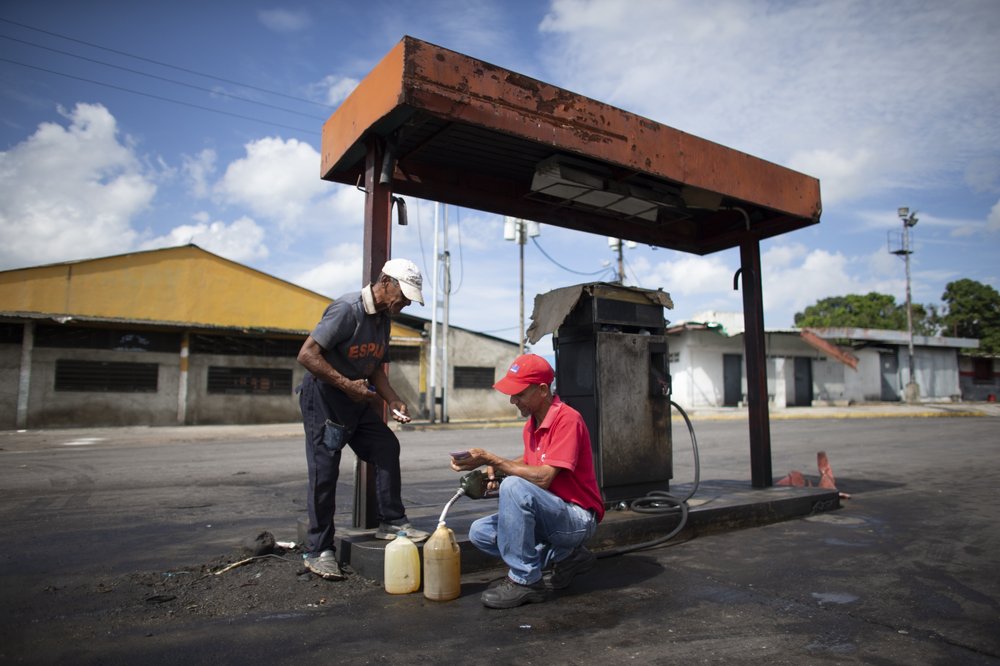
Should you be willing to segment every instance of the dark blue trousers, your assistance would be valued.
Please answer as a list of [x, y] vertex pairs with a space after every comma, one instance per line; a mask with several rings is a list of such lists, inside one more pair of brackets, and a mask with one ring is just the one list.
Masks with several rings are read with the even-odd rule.
[[315, 555], [325, 550], [333, 550], [334, 518], [341, 451], [331, 454], [323, 443], [324, 428], [327, 418], [347, 427], [348, 444], [359, 458], [375, 467], [375, 483], [377, 510], [380, 520], [394, 522], [405, 517], [401, 494], [400, 449], [399, 440], [379, 414], [366, 403], [355, 403], [342, 392], [306, 372], [299, 398], [305, 433], [305, 446], [309, 480], [308, 509], [310, 524], [306, 548], [309, 553]]

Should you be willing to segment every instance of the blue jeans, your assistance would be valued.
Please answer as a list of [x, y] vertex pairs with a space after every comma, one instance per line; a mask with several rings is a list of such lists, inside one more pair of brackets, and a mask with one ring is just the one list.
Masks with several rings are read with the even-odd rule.
[[331, 455], [322, 442], [326, 418], [347, 425], [350, 432], [349, 445], [360, 459], [375, 466], [375, 482], [377, 509], [380, 520], [392, 522], [406, 517], [401, 494], [400, 445], [397, 437], [374, 410], [363, 404], [352, 403], [345, 394], [306, 373], [301, 387], [300, 404], [303, 418], [309, 485], [307, 507], [310, 523], [307, 542], [304, 546], [310, 554], [317, 555], [322, 551], [334, 548], [334, 519], [341, 450]]
[[512, 476], [503, 480], [500, 486], [498, 513], [478, 519], [470, 526], [469, 540], [482, 551], [502, 559], [508, 565], [510, 578], [520, 584], [528, 585], [538, 582], [541, 578], [543, 569], [569, 556], [572, 551], [592, 536], [596, 530], [597, 522], [590, 512], [577, 505], [563, 500], [552, 493], [521, 478]]

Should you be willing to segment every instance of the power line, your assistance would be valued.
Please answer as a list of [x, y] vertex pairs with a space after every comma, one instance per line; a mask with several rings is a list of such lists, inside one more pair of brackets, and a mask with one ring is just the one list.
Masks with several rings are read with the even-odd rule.
[[562, 265], [545, 252], [535, 237], [532, 237], [532, 241], [538, 250], [552, 263], [561, 269], [574, 274], [583, 275], [596, 275], [607, 272], [609, 269], [605, 267], [597, 271], [591, 272], [583, 272], [574, 270]]
[[163, 62], [153, 59], [114, 49], [39, 28], [8, 19], [0, 17], [0, 21], [45, 34], [109, 52], [195, 75], [220, 81], [270, 94], [311, 104], [332, 110], [331, 105], [259, 87], [245, 83]]
[[246, 97], [211, 89], [126, 67], [91, 58], [12, 37], [0, 34], [0, 38], [6, 39], [53, 52], [105, 66], [190, 88], [211, 94], [223, 96], [317, 120], [325, 120], [325, 118], [256, 100]]
[[24, 63], [6, 58], [0, 57], [1, 61], [40, 71], [118, 90], [180, 105], [260, 123], [304, 133], [311, 134], [317, 130], [309, 130], [257, 118], [191, 103], [165, 97], [128, 88], [64, 73], [37, 66]]

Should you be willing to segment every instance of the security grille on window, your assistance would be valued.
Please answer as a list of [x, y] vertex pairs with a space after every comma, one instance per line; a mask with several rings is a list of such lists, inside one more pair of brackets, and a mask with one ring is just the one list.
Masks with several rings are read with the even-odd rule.
[[180, 351], [180, 334], [158, 331], [94, 328], [68, 325], [40, 325], [36, 326], [34, 343], [36, 347], [55, 348], [96, 349], [122, 351], [175, 352]]
[[57, 359], [55, 371], [55, 391], [117, 392], [136, 393], [148, 392], [155, 393], [158, 387], [158, 363], [143, 363]]
[[190, 339], [190, 353], [195, 354], [208, 354], [275, 357], [296, 357], [304, 341], [304, 337], [291, 339], [281, 338], [270, 338], [251, 336], [196, 334], [191, 334]]
[[390, 345], [389, 357], [392, 363], [418, 363], [420, 359], [420, 348], [415, 346]]
[[973, 358], [973, 378], [975, 382], [990, 382], [994, 379], [993, 366], [993, 358]]
[[208, 370], [208, 385], [207, 390], [209, 394], [239, 394], [262, 395], [290, 395], [292, 390], [292, 371], [288, 369], [272, 368], [244, 368], [211, 366]]
[[23, 333], [24, 325], [17, 323], [0, 323], [0, 343], [15, 344], [21, 344], [23, 340]]
[[453, 379], [455, 388], [480, 389], [492, 389], [495, 380], [494, 378], [495, 368], [489, 367], [455, 366], [454, 369]]

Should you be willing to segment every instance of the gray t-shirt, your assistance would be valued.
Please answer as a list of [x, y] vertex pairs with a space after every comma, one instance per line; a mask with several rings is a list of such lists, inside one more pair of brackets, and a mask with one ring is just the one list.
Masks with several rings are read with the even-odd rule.
[[389, 316], [383, 312], [372, 315], [366, 314], [360, 291], [343, 295], [328, 306], [319, 322], [311, 334], [313, 338], [323, 349], [323, 356], [339, 373], [352, 380], [369, 378], [380, 364], [388, 362], [388, 355], [391, 324]]

